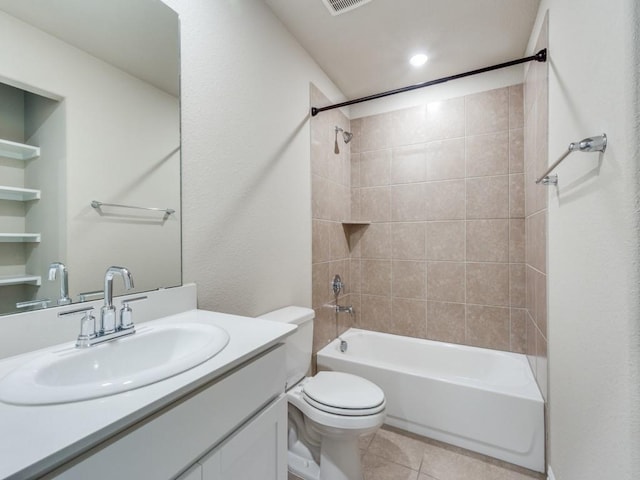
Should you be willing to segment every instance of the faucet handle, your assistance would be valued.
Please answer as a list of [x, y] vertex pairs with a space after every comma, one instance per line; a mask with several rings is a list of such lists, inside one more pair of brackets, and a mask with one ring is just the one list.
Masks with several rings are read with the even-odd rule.
[[76, 346], [82, 348], [90, 346], [90, 341], [97, 336], [96, 329], [96, 320], [92, 313], [95, 308], [91, 306], [89, 307], [85, 307], [58, 313], [58, 317], [61, 317], [82, 314], [80, 332], [77, 339]]
[[121, 309], [120, 310], [120, 329], [125, 330], [133, 328], [134, 326], [132, 318], [132, 310], [128, 303], [130, 303], [147, 299], [147, 296], [140, 296], [123, 300]]

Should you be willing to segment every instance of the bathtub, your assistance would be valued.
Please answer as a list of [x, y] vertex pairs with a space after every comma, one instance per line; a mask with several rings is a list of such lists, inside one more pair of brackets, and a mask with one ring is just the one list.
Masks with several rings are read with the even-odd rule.
[[384, 390], [387, 402], [387, 424], [411, 432], [451, 444], [540, 472], [545, 470], [544, 451], [544, 403], [525, 356], [516, 354], [368, 331], [352, 328], [339, 337], [349, 345], [343, 354], [340, 350], [340, 339], [335, 340], [319, 351], [317, 357], [318, 369], [348, 372], [367, 378], [377, 384]]

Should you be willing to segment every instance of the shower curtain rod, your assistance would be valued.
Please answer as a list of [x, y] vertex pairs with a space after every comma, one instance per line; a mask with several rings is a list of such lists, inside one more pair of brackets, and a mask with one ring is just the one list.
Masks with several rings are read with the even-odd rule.
[[534, 55], [520, 59], [507, 62], [479, 69], [417, 84], [363, 97], [356, 99], [343, 102], [322, 107], [311, 107], [311, 115], [314, 116], [321, 112], [368, 101], [381, 98], [392, 95], [439, 84], [449, 81], [512, 66], [532, 61], [546, 62], [547, 58], [547, 49], [542, 49]]

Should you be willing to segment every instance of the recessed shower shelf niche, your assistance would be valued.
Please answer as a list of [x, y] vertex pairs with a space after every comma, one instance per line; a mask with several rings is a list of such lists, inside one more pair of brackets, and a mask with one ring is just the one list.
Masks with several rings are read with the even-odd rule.
[[0, 157], [3, 157], [20, 160], [30, 160], [40, 156], [40, 147], [0, 139]]
[[39, 243], [41, 240], [41, 234], [37, 233], [0, 233], [0, 243]]
[[37, 200], [41, 198], [41, 194], [40, 190], [12, 187], [4, 186], [0, 186], [0, 200], [22, 201], [24, 202], [33, 200]]
[[41, 276], [25, 275], [2, 275], [0, 278], [0, 286], [18, 285], [22, 285], [26, 284], [31, 285], [40, 286], [42, 282]]

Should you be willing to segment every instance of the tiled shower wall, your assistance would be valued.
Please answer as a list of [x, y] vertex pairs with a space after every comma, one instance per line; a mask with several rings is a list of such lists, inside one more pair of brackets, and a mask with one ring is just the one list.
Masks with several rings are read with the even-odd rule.
[[[405, 335], [527, 353], [546, 398], [546, 190], [532, 182], [546, 164], [546, 64], [531, 64], [525, 87], [518, 85], [413, 108], [357, 119], [351, 122], [338, 110], [325, 112], [311, 121], [313, 222], [313, 306], [316, 313], [314, 352], [351, 326]], [[341, 305], [353, 305], [357, 315], [335, 314], [330, 282], [337, 272], [348, 286], [338, 300]], [[338, 138], [340, 153], [334, 154], [335, 125], [354, 132], [354, 140], [348, 145]], [[324, 105], [331, 102], [312, 85], [311, 105]], [[370, 220], [369, 226], [349, 225], [345, 220]]]
[[[524, 88], [525, 148], [526, 260], [526, 283], [527, 345], [526, 352], [543, 396], [547, 401], [547, 262], [546, 247], [548, 187], [535, 184], [535, 180], [547, 169], [548, 163], [548, 63], [531, 62], [526, 74]], [[548, 47], [548, 16], [542, 25], [535, 51]]]
[[[314, 333], [314, 353], [352, 324], [350, 316], [346, 314], [337, 315], [334, 308], [335, 300], [330, 285], [333, 276], [338, 273], [347, 285], [347, 292], [350, 285], [350, 254], [342, 221], [350, 219], [350, 146], [344, 143], [340, 134], [338, 138], [339, 154], [334, 153], [335, 125], [349, 132], [349, 119], [338, 110], [332, 110], [313, 118], [311, 122], [312, 215], [312, 301], [315, 312]], [[315, 86], [311, 85], [310, 97], [311, 105], [319, 106], [331, 103]], [[340, 305], [347, 305], [351, 303], [351, 297], [344, 291], [339, 298]]]
[[356, 326], [378, 331], [524, 353], [527, 347], [525, 275], [524, 126], [522, 84], [408, 109], [352, 120], [351, 179], [352, 219], [372, 221], [369, 226], [350, 230], [351, 264], [351, 301], [359, 313]]

